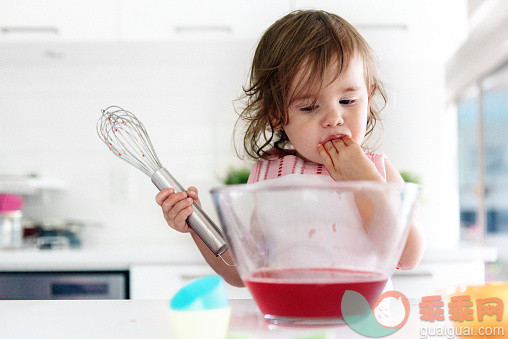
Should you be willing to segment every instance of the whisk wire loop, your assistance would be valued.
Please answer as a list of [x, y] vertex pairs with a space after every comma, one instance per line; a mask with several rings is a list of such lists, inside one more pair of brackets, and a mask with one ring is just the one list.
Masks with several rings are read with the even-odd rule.
[[[171, 187], [179, 191], [185, 190], [161, 164], [156, 154], [147, 132], [142, 123], [138, 120], [134, 114], [117, 106], [110, 106], [103, 110], [100, 118], [96, 126], [97, 133], [102, 142], [106, 144], [115, 155], [137, 168], [151, 178], [152, 181], [159, 190]], [[194, 202], [194, 210], [191, 215], [187, 218], [187, 222], [209, 248], [216, 256], [225, 252], [227, 247], [220, 230], [203, 210]]]
[[144, 126], [132, 113], [117, 106], [110, 106], [102, 111], [102, 115], [96, 126], [99, 137], [111, 150], [116, 156], [126, 161], [147, 175], [150, 176], [162, 167]]

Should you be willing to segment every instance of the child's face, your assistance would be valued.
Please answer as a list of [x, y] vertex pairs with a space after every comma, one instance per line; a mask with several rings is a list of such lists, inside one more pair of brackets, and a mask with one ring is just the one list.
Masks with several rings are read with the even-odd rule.
[[[323, 163], [317, 151], [317, 145], [332, 139], [336, 139], [343, 135], [349, 136], [360, 145], [365, 137], [368, 112], [368, 91], [364, 80], [363, 61], [359, 58], [354, 58], [346, 69], [332, 82], [338, 66], [338, 61], [334, 65], [324, 81], [326, 87], [322, 88], [317, 97], [318, 87], [305, 89], [306, 94], [293, 100], [288, 111], [288, 123], [282, 127], [300, 157], [318, 163]], [[305, 75], [305, 70], [300, 70], [293, 82], [291, 92]], [[314, 105], [312, 103], [317, 99]]]

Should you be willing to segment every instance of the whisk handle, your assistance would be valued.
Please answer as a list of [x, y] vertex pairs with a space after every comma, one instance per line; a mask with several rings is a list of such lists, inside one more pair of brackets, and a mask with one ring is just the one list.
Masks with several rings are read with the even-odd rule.
[[[225, 252], [227, 248], [227, 246], [219, 229], [205, 212], [195, 202], [193, 205], [194, 212], [186, 219], [189, 225], [203, 241], [213, 253], [217, 256]], [[159, 190], [167, 188], [172, 188], [177, 192], [186, 191], [175, 178], [170, 174], [168, 170], [162, 167], [151, 176], [151, 180]]]

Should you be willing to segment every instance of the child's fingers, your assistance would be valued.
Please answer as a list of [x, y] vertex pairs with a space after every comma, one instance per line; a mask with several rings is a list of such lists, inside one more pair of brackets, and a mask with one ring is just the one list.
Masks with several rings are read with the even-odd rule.
[[199, 205], [200, 205], [200, 201], [198, 195], [198, 191], [196, 187], [191, 186], [191, 187], [188, 188], [187, 192], [189, 196], [190, 197], [194, 199], [198, 204]]
[[324, 146], [335, 166], [335, 160], [338, 159], [339, 153], [339, 152], [336, 146], [335, 148], [334, 142], [336, 141], [327, 141]]
[[343, 143], [345, 146], [349, 146], [355, 143], [355, 139], [354, 141], [352, 138], [348, 136], [345, 136], [339, 139], [343, 142]]
[[159, 206], [162, 206], [162, 204], [166, 198], [170, 195], [174, 193], [174, 189], [172, 188], [168, 188], [164, 189], [159, 192], [158, 193], [155, 198], [156, 202]]
[[340, 154], [341, 150], [344, 151], [346, 146], [345, 142], [342, 137], [338, 139], [332, 140], [331, 142], [336, 150], [337, 150], [337, 153]]
[[168, 219], [173, 220], [175, 220], [176, 216], [183, 210], [188, 207], [192, 205], [194, 199], [190, 198], [186, 198], [177, 202], [171, 209], [167, 210], [167, 215]]
[[193, 210], [192, 206], [188, 206], [180, 211], [175, 217], [174, 221], [176, 229], [182, 232], [188, 232], [190, 227], [188, 225], [186, 221], [187, 219], [193, 211]]
[[176, 193], [170, 194], [162, 203], [162, 207], [167, 208], [169, 207], [170, 208], [176, 204], [178, 202], [183, 199], [187, 198], [187, 193], [185, 192], [178, 192]]
[[324, 159], [328, 158], [328, 154], [327, 154], [325, 149], [323, 145], [322, 144], [318, 144], [317, 147], [317, 151], [319, 155], [320, 155], [323, 160], [326, 160]]
[[169, 214], [167, 213], [172, 210], [177, 203], [187, 198], [187, 193], [185, 192], [180, 192], [172, 194], [164, 200], [161, 206], [165, 214]]
[[328, 169], [333, 169], [334, 167], [333, 161], [327, 152], [322, 144], [318, 144], [317, 148], [318, 150], [318, 154], [320, 155], [324, 162], [325, 167]]
[[198, 196], [198, 191], [196, 187], [191, 186], [191, 187], [188, 188], [187, 192], [189, 196], [189, 197], [193, 198], [197, 205], [200, 206], [201, 206], [200, 200]]

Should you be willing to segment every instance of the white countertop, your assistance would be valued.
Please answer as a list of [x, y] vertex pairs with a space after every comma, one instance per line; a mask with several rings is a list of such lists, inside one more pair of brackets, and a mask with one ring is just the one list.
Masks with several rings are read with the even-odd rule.
[[[168, 304], [168, 300], [137, 300], [133, 301], [121, 300], [116, 301], [107, 300], [103, 301], [1, 301], [0, 306], [0, 320], [1, 336], [5, 338], [43, 339], [48, 338], [54, 339], [59, 338], [151, 338], [173, 338]], [[270, 324], [265, 321], [252, 300], [231, 300], [230, 304], [232, 310], [227, 338], [302, 338], [314, 336], [325, 338], [366, 338], [355, 332], [346, 325], [331, 327], [294, 327], [278, 326]], [[404, 326], [398, 331], [387, 337], [394, 338], [415, 338], [419, 337], [420, 328], [434, 326], [452, 326], [447, 320], [433, 324], [422, 322], [419, 318], [418, 300], [410, 300], [410, 315]]]
[[433, 262], [438, 261], [440, 262], [447, 261], [482, 260], [488, 262], [493, 262], [497, 260], [498, 254], [497, 248], [492, 246], [483, 246], [470, 242], [463, 241], [459, 247], [453, 247], [441, 249], [433, 249], [431, 248], [426, 250], [422, 259], [422, 262]]
[[[206, 264], [199, 251], [194, 245], [183, 244], [139, 243], [118, 243], [114, 244], [86, 245], [79, 249], [51, 250], [22, 249], [18, 250], [0, 250], [0, 271], [23, 271], [32, 270], [36, 271], [49, 270], [125, 270], [134, 265], [177, 265]], [[470, 244], [463, 244], [460, 248], [438, 249], [427, 249], [422, 260], [422, 264], [427, 263], [453, 261], [465, 261], [480, 260], [489, 262], [497, 260], [497, 249], [493, 247], [486, 247]]]
[[98, 246], [84, 246], [78, 249], [48, 250], [29, 249], [9, 250], [0, 250], [0, 271], [20, 271], [32, 270], [36, 271], [49, 270], [125, 270], [134, 265], [159, 265], [163, 264], [172, 265], [206, 264], [198, 249], [186, 246], [171, 244], [141, 244], [105, 244]]

